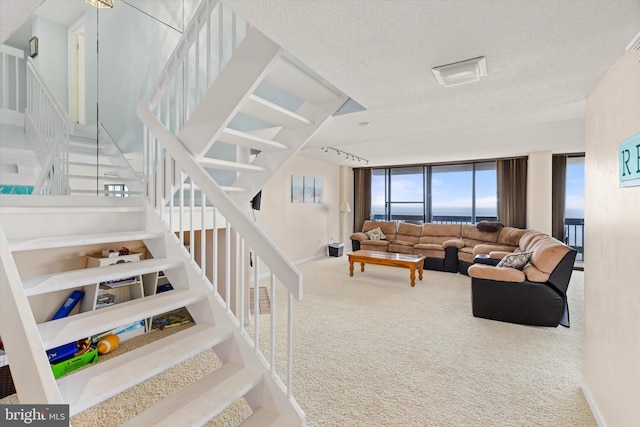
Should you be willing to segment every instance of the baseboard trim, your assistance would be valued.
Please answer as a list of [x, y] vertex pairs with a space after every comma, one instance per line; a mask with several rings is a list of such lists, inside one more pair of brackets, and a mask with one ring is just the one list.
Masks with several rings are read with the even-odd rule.
[[304, 264], [315, 260], [321, 258], [328, 256], [328, 252], [327, 254], [319, 254], [303, 259], [293, 262], [293, 264], [297, 266], [298, 265]]
[[607, 427], [607, 425], [600, 413], [597, 406], [593, 400], [586, 384], [582, 378], [581, 384], [581, 388], [584, 396], [595, 419], [598, 426], [601, 427]]

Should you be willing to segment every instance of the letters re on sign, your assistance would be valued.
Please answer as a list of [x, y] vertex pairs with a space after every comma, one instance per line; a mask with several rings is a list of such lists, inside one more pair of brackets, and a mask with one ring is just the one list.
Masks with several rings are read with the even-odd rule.
[[620, 161], [619, 176], [620, 187], [625, 187], [640, 186], [640, 132], [622, 141], [619, 146], [619, 153], [618, 153]]

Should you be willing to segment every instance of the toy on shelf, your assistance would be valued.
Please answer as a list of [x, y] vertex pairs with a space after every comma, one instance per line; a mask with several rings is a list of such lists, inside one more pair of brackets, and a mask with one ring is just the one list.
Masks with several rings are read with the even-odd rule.
[[114, 334], [108, 334], [101, 338], [97, 345], [98, 353], [102, 355], [107, 354], [115, 350], [119, 344], [120, 340], [119, 336]]

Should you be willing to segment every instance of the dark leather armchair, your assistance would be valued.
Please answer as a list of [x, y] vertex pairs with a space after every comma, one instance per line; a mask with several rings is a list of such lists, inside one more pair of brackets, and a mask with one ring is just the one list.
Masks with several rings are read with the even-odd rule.
[[468, 270], [472, 280], [472, 311], [474, 316], [488, 319], [535, 326], [548, 326], [555, 327], [559, 325], [570, 327], [569, 312], [566, 294], [571, 276], [577, 251], [550, 237], [545, 237], [531, 246], [532, 255], [531, 261], [522, 271], [514, 268], [494, 266], [474, 263]]

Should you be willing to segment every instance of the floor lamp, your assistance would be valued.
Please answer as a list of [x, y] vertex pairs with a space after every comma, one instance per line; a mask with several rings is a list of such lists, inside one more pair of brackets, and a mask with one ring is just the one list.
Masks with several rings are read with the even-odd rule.
[[344, 220], [345, 214], [351, 212], [350, 204], [347, 202], [342, 202], [340, 205], [341, 220], [340, 221], [340, 240], [342, 243], [344, 236]]

